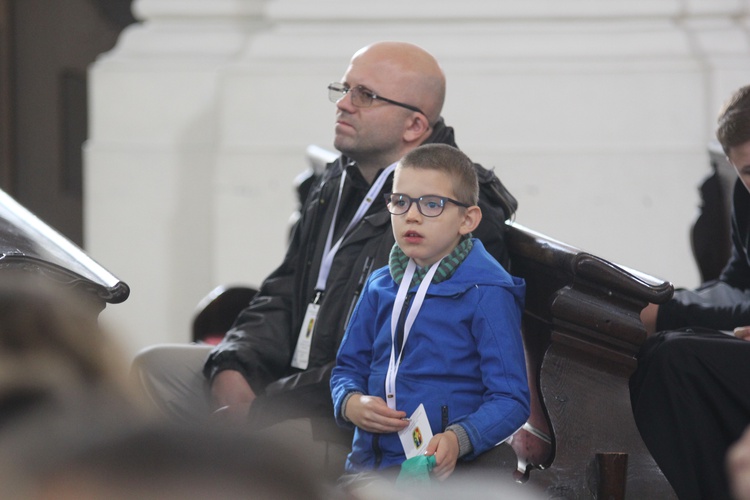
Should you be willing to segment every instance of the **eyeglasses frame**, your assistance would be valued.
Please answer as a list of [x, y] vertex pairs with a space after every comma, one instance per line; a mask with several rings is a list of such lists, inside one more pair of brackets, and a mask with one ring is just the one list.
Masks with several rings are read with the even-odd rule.
[[[350, 87], [341, 83], [334, 82], [328, 85], [329, 94], [329, 98], [332, 102], [337, 103], [347, 95], [351, 91], [356, 89], [371, 98], [371, 100], [380, 100], [409, 110], [414, 111], [426, 116], [426, 115], [422, 110], [415, 106], [404, 103], [381, 96], [361, 85]], [[333, 101], [330, 91], [340, 92], [343, 95], [338, 99]], [[370, 107], [370, 105], [366, 106], [359, 106], [351, 102], [357, 107]], [[342, 88], [338, 88], [339, 85]]]
[[[407, 213], [415, 202], [419, 213], [425, 217], [432, 218], [442, 215], [445, 209], [445, 202], [450, 202], [460, 207], [469, 208], [472, 206], [447, 197], [439, 195], [424, 195], [417, 198], [414, 198], [402, 193], [385, 193], [384, 197], [386, 204], [386, 210], [393, 215], [403, 215]], [[420, 202], [422, 199], [427, 197], [433, 197], [438, 198], [442, 201], [441, 212], [435, 215], [428, 215], [423, 212]], [[409, 206], [402, 213], [393, 213], [389, 208], [390, 200], [393, 195], [397, 195], [409, 200]]]

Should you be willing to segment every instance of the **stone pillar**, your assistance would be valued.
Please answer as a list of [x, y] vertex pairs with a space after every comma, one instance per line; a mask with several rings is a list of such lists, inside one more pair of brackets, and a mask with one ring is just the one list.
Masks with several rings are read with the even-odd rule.
[[102, 56], [91, 68], [90, 100], [91, 104], [90, 137], [85, 148], [85, 230], [88, 252], [131, 286], [131, 296], [122, 306], [106, 310], [101, 317], [112, 322], [130, 350], [161, 341], [187, 342], [195, 304], [214, 286], [212, 275], [213, 242], [211, 237], [214, 201], [213, 185], [218, 128], [217, 104], [221, 70], [239, 57], [252, 35], [262, 27], [260, 16], [264, 0], [135, 0], [134, 11], [141, 23], [127, 28], [113, 51]]

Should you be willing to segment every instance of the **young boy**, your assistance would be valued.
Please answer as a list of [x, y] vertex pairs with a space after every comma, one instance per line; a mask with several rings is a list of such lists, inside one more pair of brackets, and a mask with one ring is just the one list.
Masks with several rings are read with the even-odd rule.
[[[396, 467], [406, 460], [405, 445], [398, 433], [412, 424], [409, 420], [422, 404], [433, 436], [423, 453], [436, 456], [433, 474], [442, 481], [452, 473], [459, 458], [472, 459], [510, 437], [529, 417], [529, 397], [520, 324], [526, 283], [512, 276], [487, 253], [481, 242], [470, 237], [483, 215], [477, 205], [478, 185], [472, 162], [457, 148], [436, 144], [418, 147], [402, 158], [395, 171], [392, 194], [385, 195], [396, 242], [392, 250], [388, 266], [371, 273], [343, 338], [331, 380], [335, 417], [340, 426], [355, 426], [352, 450], [347, 459], [346, 471], [352, 473]], [[416, 428], [410, 437], [418, 444], [426, 429]]]

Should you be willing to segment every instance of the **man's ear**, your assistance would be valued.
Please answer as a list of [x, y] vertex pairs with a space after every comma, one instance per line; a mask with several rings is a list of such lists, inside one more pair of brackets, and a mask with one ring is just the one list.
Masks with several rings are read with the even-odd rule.
[[420, 143], [428, 137], [432, 130], [427, 118], [421, 113], [413, 112], [407, 120], [406, 126], [403, 137], [405, 142], [409, 143], [416, 142]]
[[462, 235], [469, 234], [475, 230], [479, 224], [482, 218], [482, 214], [481, 210], [478, 206], [474, 205], [465, 209], [464, 217], [458, 232]]

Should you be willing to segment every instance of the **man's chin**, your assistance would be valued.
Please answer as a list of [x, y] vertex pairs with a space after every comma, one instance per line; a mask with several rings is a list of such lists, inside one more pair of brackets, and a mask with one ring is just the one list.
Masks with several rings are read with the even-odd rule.
[[347, 156], [351, 156], [352, 154], [356, 152], [356, 148], [352, 147], [352, 143], [342, 138], [336, 137], [333, 144], [334, 148], [341, 153]]

